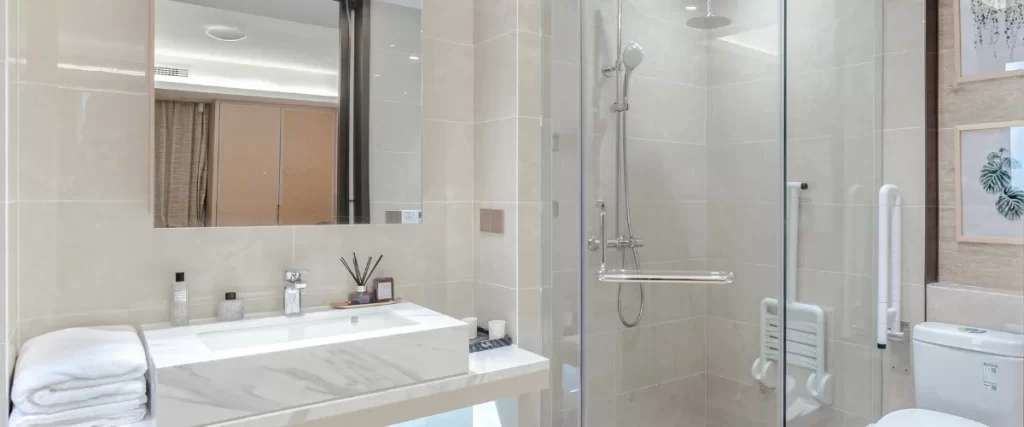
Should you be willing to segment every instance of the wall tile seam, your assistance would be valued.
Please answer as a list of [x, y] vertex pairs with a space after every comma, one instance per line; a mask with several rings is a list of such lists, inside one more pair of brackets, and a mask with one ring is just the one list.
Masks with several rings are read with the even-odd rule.
[[[516, 34], [522, 30], [515, 29], [500, 34], [489, 37], [489, 38], [474, 42], [474, 48], [478, 48], [485, 44], [489, 44], [504, 37]], [[518, 38], [517, 43], [518, 45]]]
[[707, 85], [706, 88], [709, 91], [717, 89], [723, 89], [735, 86], [748, 85], [759, 83], [764, 83], [777, 82], [781, 79], [778, 77], [764, 77], [753, 79], [719, 84]]
[[467, 43], [435, 36], [423, 35], [421, 38], [422, 41], [430, 41], [432, 42], [449, 44], [462, 47], [473, 47], [476, 45], [472, 43]]
[[104, 94], [111, 95], [124, 95], [129, 96], [148, 97], [149, 96], [148, 92], [140, 92], [120, 90], [115, 89], [95, 88], [86, 87], [43, 82], [33, 82], [24, 81], [17, 83], [20, 85], [42, 87], [57, 89]]
[[651, 81], [680, 87], [684, 87], [692, 89], [707, 89], [707, 86], [698, 85], [690, 83], [680, 82], [664, 79], [641, 73], [636, 73], [633, 77], [638, 80], [647, 80]]
[[515, 292], [515, 291], [519, 290], [517, 288], [495, 283], [489, 282], [476, 278], [472, 280], [478, 285], [483, 285], [496, 287]]
[[822, 74], [832, 72], [842, 71], [855, 68], [865, 68], [876, 65], [875, 60], [879, 57], [873, 57], [874, 59], [867, 61], [821, 68], [812, 68], [796, 70], [787, 70], [787, 76], [794, 77], [802, 77], [817, 74]]
[[[670, 377], [666, 380], [663, 380], [655, 384], [647, 385], [637, 388], [624, 391], [618, 391], [616, 390], [614, 394], [616, 398], [623, 398], [628, 399], [628, 396], [634, 393], [668, 385], [674, 383], [689, 380], [695, 377], [706, 375], [707, 371], [705, 366], [705, 370], [690, 374], [676, 377]], [[706, 379], [705, 384], [706, 386]]]

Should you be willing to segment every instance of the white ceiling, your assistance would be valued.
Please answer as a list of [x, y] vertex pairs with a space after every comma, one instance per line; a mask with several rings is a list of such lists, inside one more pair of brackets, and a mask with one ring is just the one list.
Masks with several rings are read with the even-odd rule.
[[248, 14], [329, 28], [338, 28], [339, 4], [336, 0], [196, 0], [173, 0], [178, 2], [191, 4], [229, 11], [240, 12]]
[[[298, 6], [297, 2], [332, 6], [333, 16], [338, 17], [337, 3], [332, 0], [291, 0], [284, 2], [277, 0], [156, 0], [155, 65], [189, 69], [188, 79], [158, 76], [158, 81], [194, 85], [197, 92], [213, 92], [212, 87], [224, 87], [257, 91], [325, 96], [337, 96], [339, 46], [338, 29], [266, 16], [192, 4], [200, 2], [223, 4], [244, 2], [254, 7], [259, 3], [266, 5], [287, 3], [292, 6], [291, 17], [297, 20], [302, 13], [309, 18], [317, 14]], [[205, 35], [205, 29], [211, 25], [225, 25], [238, 28], [247, 36], [244, 40], [233, 42], [220, 41]], [[322, 9], [319, 13], [331, 15]]]

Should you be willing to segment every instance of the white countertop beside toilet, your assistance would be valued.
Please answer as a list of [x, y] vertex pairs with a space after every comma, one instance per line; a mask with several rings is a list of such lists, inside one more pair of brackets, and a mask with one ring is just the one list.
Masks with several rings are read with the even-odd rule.
[[[321, 420], [325, 422], [337, 417], [336, 425], [386, 425], [415, 419], [491, 401], [546, 389], [549, 385], [549, 361], [545, 358], [514, 346], [473, 353], [469, 355], [469, 371], [467, 375], [442, 379], [353, 397], [313, 404], [215, 424], [219, 427], [280, 427]], [[158, 427], [153, 420], [147, 420], [131, 427]]]

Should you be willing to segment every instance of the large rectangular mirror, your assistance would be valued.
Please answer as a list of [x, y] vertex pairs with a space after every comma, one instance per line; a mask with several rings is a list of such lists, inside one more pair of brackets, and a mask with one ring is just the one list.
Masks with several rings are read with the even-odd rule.
[[153, 160], [153, 209], [156, 228], [341, 224], [405, 224], [422, 222], [421, 78], [420, 49], [422, 0], [155, 0]]

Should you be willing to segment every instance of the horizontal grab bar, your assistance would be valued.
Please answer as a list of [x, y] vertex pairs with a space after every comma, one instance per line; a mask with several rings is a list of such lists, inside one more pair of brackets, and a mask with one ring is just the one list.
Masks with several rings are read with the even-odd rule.
[[611, 270], [598, 273], [598, 282], [623, 283], [669, 283], [692, 284], [730, 284], [734, 282], [734, 273], [730, 272], [685, 272], [669, 274], [645, 273], [638, 273], [634, 271], [616, 270]]

